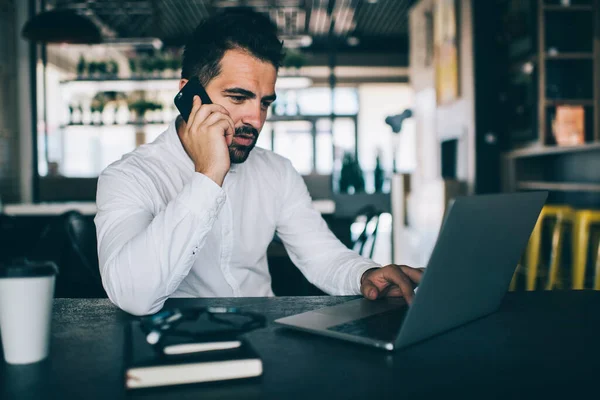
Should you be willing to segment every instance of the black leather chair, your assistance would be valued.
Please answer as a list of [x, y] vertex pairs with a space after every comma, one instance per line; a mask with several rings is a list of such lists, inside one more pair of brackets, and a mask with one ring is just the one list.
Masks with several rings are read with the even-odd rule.
[[92, 217], [85, 216], [76, 211], [69, 211], [52, 220], [46, 227], [37, 244], [27, 257], [36, 260], [51, 260], [57, 264], [59, 271], [56, 282], [55, 297], [84, 298], [90, 298], [107, 297], [101, 282], [97, 252], [97, 244], [95, 227]]

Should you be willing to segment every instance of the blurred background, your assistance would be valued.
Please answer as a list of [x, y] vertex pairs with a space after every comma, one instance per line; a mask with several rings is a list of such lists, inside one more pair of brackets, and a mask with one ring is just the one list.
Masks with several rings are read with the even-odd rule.
[[[600, 4], [594, 0], [0, 0], [0, 260], [21, 256], [56, 260], [61, 269], [56, 294], [67, 297], [103, 295], [99, 282], [93, 222], [97, 176], [107, 166], [138, 146], [153, 141], [177, 115], [173, 100], [178, 88], [183, 43], [199, 22], [221, 8], [250, 6], [273, 19], [288, 51], [276, 86], [277, 101], [272, 105], [258, 145], [289, 158], [305, 180], [315, 204], [335, 234], [349, 247], [383, 264], [398, 263], [425, 267], [449, 201], [455, 196], [529, 190], [550, 190], [550, 197], [513, 280], [512, 290], [564, 289], [590, 287], [600, 289], [599, 225], [600, 191]], [[291, 265], [284, 248], [275, 240], [268, 252], [276, 294], [318, 294]]]

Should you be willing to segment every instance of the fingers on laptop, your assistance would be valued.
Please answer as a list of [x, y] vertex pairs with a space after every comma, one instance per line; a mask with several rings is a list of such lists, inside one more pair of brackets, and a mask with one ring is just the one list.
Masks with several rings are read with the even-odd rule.
[[382, 291], [380, 292], [380, 296], [383, 297], [403, 297], [403, 295], [402, 291], [397, 285], [393, 284], [387, 287]]
[[[401, 292], [401, 294], [410, 305], [411, 302], [414, 295], [414, 289], [411, 280], [412, 279], [403, 272], [402, 268], [398, 268], [397, 266], [389, 266], [392, 268], [385, 268], [381, 270], [385, 274], [384, 276], [388, 282], [395, 284]], [[388, 297], [392, 295], [391, 293], [388, 293]], [[396, 292], [395, 289], [392, 293]]]
[[400, 267], [402, 271], [405, 274], [415, 283], [419, 284], [423, 274], [423, 270], [410, 267], [404, 265], [400, 266]]

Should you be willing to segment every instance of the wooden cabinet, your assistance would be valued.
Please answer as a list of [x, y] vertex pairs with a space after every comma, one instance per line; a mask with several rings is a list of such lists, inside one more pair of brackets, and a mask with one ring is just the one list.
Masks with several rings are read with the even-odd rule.
[[[600, 207], [600, 9], [600, 0], [526, 0], [505, 3], [505, 12], [507, 24], [505, 28], [506, 48], [509, 71], [507, 78], [507, 92], [506, 151], [503, 155], [503, 187], [505, 191], [532, 190], [550, 190], [550, 202], [571, 204], [582, 207]], [[557, 144], [557, 113], [564, 113], [565, 106], [571, 106], [581, 116], [578, 121], [583, 130], [581, 141], [572, 145]]]

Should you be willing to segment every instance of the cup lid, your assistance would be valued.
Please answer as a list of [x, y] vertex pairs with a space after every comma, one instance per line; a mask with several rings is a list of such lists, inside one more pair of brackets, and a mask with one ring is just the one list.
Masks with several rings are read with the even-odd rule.
[[0, 278], [9, 278], [32, 277], [54, 276], [54, 275], [58, 274], [58, 269], [55, 263], [48, 261], [30, 261], [26, 259], [21, 259], [19, 260], [14, 260], [8, 263], [0, 264]]

